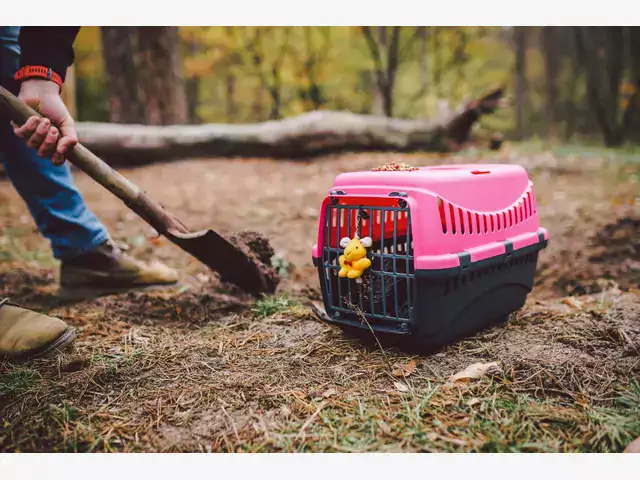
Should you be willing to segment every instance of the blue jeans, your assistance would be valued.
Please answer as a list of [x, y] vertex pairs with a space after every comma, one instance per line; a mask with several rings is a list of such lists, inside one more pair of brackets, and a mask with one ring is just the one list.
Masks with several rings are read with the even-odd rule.
[[[70, 168], [67, 163], [59, 167], [53, 166], [50, 160], [38, 157], [36, 151], [28, 147], [25, 142], [15, 136], [7, 118], [0, 118], [0, 159], [3, 163], [6, 174], [28, 207], [40, 232], [50, 241], [54, 256], [60, 261], [90, 251], [108, 239], [108, 232], [99, 220], [88, 208], [74, 183]], [[12, 78], [19, 67], [20, 49], [18, 43], [19, 27], [0, 27], [0, 84], [17, 95], [19, 87]]]

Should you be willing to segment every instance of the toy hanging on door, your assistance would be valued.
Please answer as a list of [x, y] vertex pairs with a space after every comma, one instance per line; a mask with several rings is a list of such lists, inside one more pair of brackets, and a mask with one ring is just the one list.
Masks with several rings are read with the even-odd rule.
[[357, 235], [352, 239], [345, 237], [341, 240], [340, 245], [345, 249], [344, 254], [339, 256], [339, 263], [341, 268], [339, 272], [340, 277], [347, 277], [351, 279], [359, 278], [363, 274], [365, 270], [371, 266], [371, 261], [367, 256], [367, 248], [372, 247], [372, 240], [369, 236], [360, 240]]
[[360, 239], [361, 223], [362, 218], [368, 219], [368, 215], [363, 209], [359, 209], [357, 219], [356, 234], [352, 240], [348, 237], [341, 238], [340, 245], [344, 250], [344, 254], [339, 256], [339, 264], [341, 268], [338, 275], [343, 278], [358, 279], [371, 265], [371, 261], [367, 256], [367, 248], [372, 247], [372, 238], [366, 237]]

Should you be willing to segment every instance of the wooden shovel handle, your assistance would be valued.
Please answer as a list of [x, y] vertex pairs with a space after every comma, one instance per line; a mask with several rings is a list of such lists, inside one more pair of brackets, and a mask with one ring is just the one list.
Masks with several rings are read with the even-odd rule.
[[[70, 162], [120, 199], [130, 208], [161, 233], [165, 233], [170, 229], [183, 233], [188, 233], [188, 229], [180, 222], [167, 212], [156, 202], [151, 199], [136, 185], [112, 168], [81, 144], [77, 143], [66, 157]], [[31, 116], [43, 117], [40, 114], [0, 85], [0, 105], [4, 106], [13, 121], [20, 125], [24, 124]]]

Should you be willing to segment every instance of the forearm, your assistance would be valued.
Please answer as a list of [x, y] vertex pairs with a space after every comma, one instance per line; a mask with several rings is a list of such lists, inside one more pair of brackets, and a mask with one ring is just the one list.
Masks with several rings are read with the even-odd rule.
[[64, 81], [67, 68], [73, 64], [75, 58], [73, 45], [76, 38], [81, 27], [21, 27], [19, 38], [19, 42], [21, 50], [21, 55], [20, 66], [40, 66], [52, 69]]

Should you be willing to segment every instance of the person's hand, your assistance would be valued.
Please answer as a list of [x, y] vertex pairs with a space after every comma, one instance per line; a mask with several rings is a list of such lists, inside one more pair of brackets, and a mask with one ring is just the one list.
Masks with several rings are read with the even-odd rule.
[[45, 158], [50, 157], [54, 165], [62, 165], [65, 157], [78, 141], [74, 121], [61, 98], [58, 85], [48, 80], [31, 79], [22, 82], [19, 98], [42, 114], [44, 118], [34, 116], [29, 118], [22, 126], [13, 125], [16, 136], [25, 140], [28, 146], [37, 150], [38, 156]]

